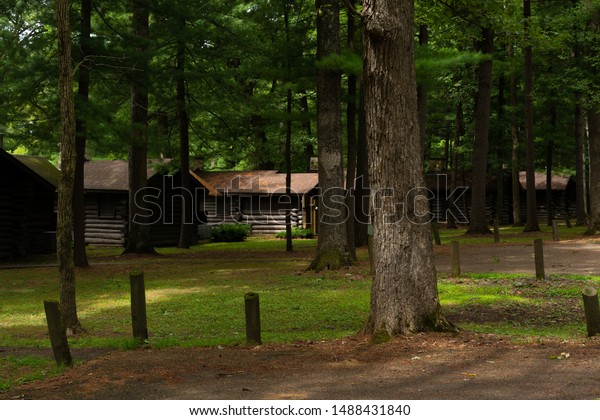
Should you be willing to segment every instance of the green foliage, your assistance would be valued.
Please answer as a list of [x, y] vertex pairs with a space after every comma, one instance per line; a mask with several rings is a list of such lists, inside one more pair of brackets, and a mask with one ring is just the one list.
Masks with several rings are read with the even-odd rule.
[[[292, 167], [294, 172], [307, 171], [309, 158], [316, 152], [315, 123], [315, 74], [318, 67], [359, 75], [362, 69], [360, 48], [353, 52], [345, 45], [341, 54], [316, 63], [315, 52], [314, 3], [295, 1], [284, 2], [258, 1], [195, 2], [156, 0], [151, 7], [149, 157], [173, 157], [179, 154], [176, 81], [186, 79], [187, 110], [190, 120], [190, 155], [204, 159], [206, 169], [284, 169], [283, 148], [287, 121], [292, 121]], [[518, 111], [507, 106], [510, 72], [516, 72], [519, 98], [522, 98], [523, 0], [484, 1], [460, 0], [417, 0], [415, 24], [429, 26], [429, 43], [415, 48], [418, 82], [428, 87], [427, 124], [428, 158], [443, 158], [457, 150], [459, 169], [469, 169], [473, 134], [477, 64], [482, 58], [477, 49], [482, 25], [492, 27], [495, 33], [493, 99], [488, 162], [491, 169], [507, 163], [510, 157], [510, 111]], [[573, 107], [578, 100], [584, 107], [595, 107], [600, 101], [598, 76], [598, 34], [591, 25], [597, 15], [599, 0], [565, 1], [533, 2], [532, 35], [536, 73], [534, 97], [536, 112], [537, 168], [546, 167], [545, 146], [552, 140], [555, 149], [553, 168], [573, 172]], [[59, 128], [55, 33], [53, 11], [45, 2], [18, 2], [0, 7], [0, 105], [0, 129], [6, 148], [57, 159]], [[130, 81], [135, 68], [128, 2], [94, 3], [90, 57], [80, 57], [78, 19], [79, 7], [73, 7], [74, 72], [86, 65], [91, 71], [90, 103], [77, 109], [80, 116], [86, 117], [88, 134], [87, 155], [93, 158], [126, 158], [130, 132]], [[186, 47], [186, 70], [180, 75], [174, 66], [177, 45], [183, 39]], [[456, 110], [459, 103], [463, 110], [463, 129], [455, 145]], [[286, 111], [286, 90], [292, 89], [292, 113]], [[556, 125], [550, 123], [551, 110], [556, 110]], [[346, 15], [342, 14], [342, 27], [345, 32]], [[512, 57], [507, 53], [509, 46], [515, 51]], [[524, 132], [520, 117], [518, 131]], [[577, 46], [581, 56], [573, 54]]]
[[[311, 239], [315, 236], [314, 235], [311, 229], [303, 229], [299, 227], [295, 227], [293, 228], [292, 229], [292, 238], [297, 239]], [[281, 231], [276, 233], [276, 238], [281, 239], [285, 239], [286, 237], [286, 231]]]
[[211, 237], [214, 242], [243, 242], [247, 237], [251, 231], [251, 225], [247, 224], [220, 224], [212, 227], [211, 232]]
[[317, 67], [324, 70], [335, 71], [346, 74], [360, 75], [362, 71], [362, 60], [361, 56], [354, 52], [345, 50], [340, 54], [333, 54], [324, 58], [317, 63]]

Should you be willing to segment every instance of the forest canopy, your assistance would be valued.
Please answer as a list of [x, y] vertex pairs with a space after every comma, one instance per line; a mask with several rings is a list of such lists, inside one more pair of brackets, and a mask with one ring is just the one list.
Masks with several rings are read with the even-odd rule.
[[[348, 35], [348, 15], [361, 14], [361, 4], [341, 8], [341, 40], [355, 39], [352, 43], [344, 42], [341, 54], [320, 61], [316, 59], [316, 10], [313, 3], [299, 0], [282, 1], [200, 1], [150, 1], [149, 92], [149, 157], [178, 157], [179, 151], [176, 85], [179, 78], [185, 79], [185, 104], [189, 119], [190, 155], [204, 162], [206, 169], [284, 169], [283, 154], [287, 120], [292, 122], [291, 150], [293, 171], [307, 171], [309, 158], [317, 153], [315, 89], [318, 68], [334, 68], [342, 72], [344, 87], [351, 75], [360, 76], [362, 55], [359, 29]], [[416, 0], [415, 33], [418, 83], [427, 89], [425, 164], [433, 168], [451, 169], [453, 164], [469, 171], [474, 137], [478, 65], [483, 59], [493, 60], [493, 70], [487, 163], [490, 170], [511, 167], [511, 124], [516, 124], [517, 135], [523, 136], [523, 53], [527, 41], [533, 48], [536, 167], [544, 171], [550, 155], [553, 173], [575, 174], [576, 108], [598, 108], [598, 44], [593, 22], [600, 6], [598, 0], [538, 0], [532, 2], [531, 41], [523, 37], [523, 0]], [[49, 1], [4, 0], [0, 9], [0, 104], [0, 133], [6, 150], [58, 159], [59, 127], [56, 36], [55, 18]], [[130, 80], [136, 73], [129, 0], [95, 0], [91, 2], [91, 35], [86, 52], [81, 50], [80, 3], [71, 2], [74, 78], [84, 68], [90, 71], [89, 102], [77, 105], [77, 113], [87, 121], [87, 157], [92, 158], [126, 158], [130, 120]], [[482, 29], [485, 25], [494, 35], [493, 51], [481, 53]], [[184, 42], [186, 65], [183, 76], [177, 70], [177, 46]], [[357, 99], [344, 96], [339, 107], [345, 122], [347, 104]], [[516, 89], [517, 105], [510, 103], [511, 76]], [[293, 94], [290, 113], [286, 108], [287, 90]], [[420, 41], [420, 29], [427, 27], [427, 43]], [[521, 141], [520, 154], [525, 152]]]

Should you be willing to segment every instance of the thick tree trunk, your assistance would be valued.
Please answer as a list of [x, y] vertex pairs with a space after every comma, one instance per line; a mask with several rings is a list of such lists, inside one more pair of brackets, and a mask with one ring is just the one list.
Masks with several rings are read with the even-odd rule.
[[[186, 24], [185, 18], [180, 18], [180, 38], [178, 42], [176, 71], [177, 75], [177, 107], [179, 123], [180, 155], [180, 172], [182, 192], [182, 207], [180, 234], [178, 248], [189, 249], [191, 245], [194, 213], [193, 204], [193, 194], [190, 189], [190, 176], [189, 172], [190, 168], [189, 147], [189, 122], [187, 109], [186, 90], [185, 58], [186, 46], [183, 36]], [[186, 191], [190, 191], [189, 195]]]
[[[286, 93], [287, 99], [286, 111], [287, 115], [286, 128], [285, 151], [286, 187], [286, 195], [291, 198], [291, 175], [292, 171], [291, 164], [291, 150], [292, 128], [292, 90], [288, 88]], [[286, 252], [293, 252], [292, 227], [290, 202], [288, 202], [285, 209], [286, 243]]]
[[[427, 137], [426, 133], [427, 117], [427, 105], [428, 99], [427, 84], [427, 80], [423, 80], [417, 87], [418, 113], [420, 136], [424, 159], [426, 159], [427, 153], [427, 146], [426, 141]], [[418, 37], [420, 47], [427, 48], [429, 41], [429, 32], [427, 24], [421, 24], [419, 27], [419, 32]]]
[[[348, 95], [346, 113], [347, 151], [346, 187], [347, 193], [346, 200], [346, 204], [348, 211], [348, 216], [346, 221], [348, 252], [352, 259], [356, 261], [355, 224], [355, 188], [357, 157], [357, 133], [356, 124], [357, 108], [356, 104], [357, 96], [357, 76], [353, 74], [348, 74]], [[347, 46], [350, 51], [355, 51], [355, 43], [356, 29], [355, 18], [352, 4], [349, 3], [347, 12], [348, 16], [347, 29]]]
[[579, 226], [584, 226], [587, 220], [586, 215], [586, 203], [585, 172], [584, 145], [584, 117], [581, 105], [580, 106], [581, 99], [579, 94], [576, 99], [575, 114], [575, 132], [576, 156], [575, 160], [576, 168], [576, 224]]
[[[522, 226], [521, 203], [521, 185], [519, 179], [520, 168], [519, 147], [519, 140], [518, 103], [518, 95], [517, 76], [516, 71], [512, 68], [510, 78], [510, 95], [511, 117], [511, 128], [512, 150], [511, 165], [512, 187], [512, 204], [513, 226]], [[508, 49], [510, 59], [514, 58], [514, 49], [511, 43]]]
[[589, 147], [590, 163], [589, 190], [589, 205], [588, 228], [585, 235], [594, 235], [600, 231], [600, 113], [588, 110]]
[[361, 77], [360, 88], [358, 114], [357, 162], [357, 172], [355, 184], [355, 207], [354, 212], [356, 221], [355, 236], [355, 246], [365, 246], [368, 242], [369, 204], [369, 189], [368, 166], [368, 149], [366, 135], [366, 125], [365, 116], [364, 95], [366, 86], [364, 74]]
[[372, 189], [372, 220], [374, 227], [373, 249], [374, 275], [371, 296], [370, 317], [366, 330], [377, 338], [428, 330], [444, 330], [452, 327], [441, 314], [433, 256], [428, 197], [424, 187], [422, 151], [419, 132], [413, 38], [413, 26], [414, 8], [412, 0], [366, 0], [363, 9], [366, 83], [365, 105], [369, 154], [369, 173]]
[[77, 314], [76, 295], [76, 280], [72, 249], [72, 210], [76, 154], [75, 135], [75, 115], [73, 91], [73, 70], [71, 64], [71, 38], [69, 18], [69, 0], [56, 0], [56, 12], [58, 39], [59, 67], [59, 84], [61, 131], [61, 141], [60, 145], [61, 157], [61, 172], [58, 189], [57, 214], [57, 256], [60, 281], [60, 302], [62, 315], [65, 326], [74, 332], [78, 332], [82, 329]]
[[494, 223], [494, 231], [496, 234], [496, 227], [499, 227], [502, 223], [502, 217], [504, 206], [504, 173], [503, 164], [505, 161], [505, 133], [504, 129], [505, 125], [505, 109], [506, 105], [505, 94], [505, 78], [503, 75], [499, 77], [498, 84], [497, 117], [499, 124], [499, 128], [497, 128], [496, 148], [497, 158], [497, 165], [496, 170], [497, 176], [496, 201]]
[[[285, 149], [286, 191], [286, 196], [291, 197], [291, 151], [292, 129], [292, 91], [289, 87], [286, 92], [286, 126]], [[291, 61], [289, 16], [290, 12], [290, 4], [286, 3], [284, 7], [284, 16], [286, 40], [286, 78], [288, 83], [290, 83], [292, 66]], [[292, 230], [291, 217], [291, 203], [288, 202], [285, 209], [286, 245], [286, 252], [293, 252]]]
[[131, 118], [132, 130], [128, 156], [129, 166], [129, 224], [127, 244], [124, 253], [155, 253], [150, 241], [150, 232], [149, 225], [144, 217], [145, 213], [141, 207], [143, 190], [147, 187], [147, 154], [148, 132], [148, 108], [149, 102], [148, 98], [149, 78], [148, 72], [149, 12], [148, 0], [134, 0], [132, 21], [136, 56], [136, 60], [132, 74]]
[[[450, 192], [454, 192], [458, 185], [458, 181], [459, 171], [458, 172], [459, 161], [458, 150], [461, 144], [461, 140], [463, 133], [463, 106], [461, 102], [459, 102], [456, 107], [454, 141], [451, 154], [451, 171]], [[457, 229], [458, 206], [454, 197], [451, 197], [448, 203], [447, 226], [448, 229]]]
[[77, 96], [78, 99], [76, 117], [76, 158], [73, 199], [73, 228], [74, 250], [74, 263], [76, 267], [88, 267], [89, 265], [87, 258], [85, 244], [85, 216], [84, 193], [84, 168], [87, 133], [86, 121], [87, 117], [87, 105], [89, 96], [90, 76], [88, 57], [90, 53], [91, 15], [91, 0], [82, 0], [81, 5], [81, 27], [80, 44], [81, 62], [79, 66], [78, 91]]
[[530, 21], [531, 17], [531, 7], [530, 0], [523, 0], [524, 10], [525, 62], [524, 93], [525, 97], [524, 104], [525, 121], [526, 143], [526, 167], [527, 189], [527, 219], [524, 231], [527, 232], [540, 231], [537, 213], [537, 207], [535, 181], [535, 155], [534, 144], [535, 140], [534, 131], [534, 113], [532, 92], [533, 88], [533, 69]]
[[[320, 190], [319, 215], [319, 230], [316, 256], [309, 268], [317, 271], [325, 269], [337, 269], [350, 263], [347, 245], [346, 223], [347, 212], [345, 201], [342, 143], [341, 100], [341, 77], [339, 71], [319, 68], [317, 78], [317, 134], [319, 153], [319, 186]], [[317, 59], [321, 60], [330, 55], [340, 53], [341, 49], [340, 41], [339, 0], [317, 0]]]
[[[492, 61], [491, 57], [481, 61], [478, 74], [479, 83], [475, 106], [475, 137], [473, 147], [473, 168], [471, 198], [471, 217], [470, 224], [467, 234], [491, 234], [486, 216], [486, 198], [487, 164], [489, 136], [489, 129], [491, 106], [492, 68]], [[493, 30], [485, 27], [482, 32], [481, 52], [488, 55], [493, 53]]]
[[[551, 137], [547, 139], [546, 148], [546, 196], [547, 218], [547, 226], [552, 226], [552, 221], [554, 218], [553, 197], [552, 188], [552, 174], [554, 141]], [[553, 105], [551, 110], [550, 121], [553, 132], [556, 132], [557, 118], [557, 114], [556, 107]]]
[[[301, 90], [300, 106], [302, 111], [303, 117], [300, 123], [304, 131], [308, 137], [312, 137], [312, 133], [309, 104], [308, 101], [308, 97], [305, 90]], [[314, 155], [314, 149], [313, 144], [309, 141], [304, 142], [304, 167], [305, 172], [310, 172], [311, 169], [310, 164], [311, 159]]]

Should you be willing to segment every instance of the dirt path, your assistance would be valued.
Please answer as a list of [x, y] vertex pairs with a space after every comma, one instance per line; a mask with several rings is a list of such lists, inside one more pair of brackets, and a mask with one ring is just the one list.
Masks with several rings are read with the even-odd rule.
[[[463, 273], [481, 273], [492, 272], [531, 275], [535, 273], [533, 244], [521, 244], [500, 243], [487, 245], [461, 245], [460, 253], [461, 261], [461, 269]], [[545, 270], [547, 275], [573, 274], [592, 275], [600, 275], [600, 244], [582, 241], [544, 242], [544, 250]], [[436, 267], [440, 273], [450, 273], [450, 245], [444, 245], [436, 248]]]
[[146, 349], [108, 354], [69, 371], [60, 377], [27, 385], [0, 396], [9, 399], [249, 399], [590, 399], [600, 398], [600, 340], [594, 339], [579, 343], [558, 343], [515, 345], [492, 336], [462, 334], [458, 335], [430, 334], [399, 338], [387, 344], [372, 346], [362, 337], [334, 341], [281, 346], [262, 346], [254, 348], [203, 348], [158, 350]]

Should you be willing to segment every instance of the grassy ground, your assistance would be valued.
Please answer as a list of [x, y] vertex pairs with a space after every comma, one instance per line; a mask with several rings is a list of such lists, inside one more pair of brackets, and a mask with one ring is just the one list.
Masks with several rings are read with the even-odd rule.
[[[142, 269], [146, 277], [149, 344], [154, 347], [232, 345], [244, 344], [245, 339], [243, 295], [250, 291], [260, 293], [263, 341], [269, 343], [282, 343], [300, 340], [319, 340], [343, 337], [359, 332], [368, 318], [370, 279], [366, 248], [359, 250], [359, 261], [354, 267], [337, 272], [305, 273], [316, 246], [316, 240], [296, 241], [294, 255], [286, 256], [284, 241], [252, 239], [242, 244], [201, 244], [189, 250], [159, 249], [160, 255], [151, 257], [120, 256], [118, 249], [89, 249], [92, 267], [77, 271], [78, 310], [81, 322], [88, 333], [69, 339], [73, 348], [105, 347], [123, 349], [132, 347], [129, 305], [129, 272]], [[505, 334], [519, 340], [535, 340], [545, 337], [577, 339], [585, 335], [583, 316], [579, 301], [581, 286], [591, 282], [600, 286], [600, 278], [573, 276], [540, 283], [524, 278], [496, 273], [439, 279], [440, 298], [447, 315], [465, 330]], [[42, 302], [46, 299], [58, 299], [58, 278], [55, 266], [44, 266], [0, 270], [0, 347], [49, 348]], [[0, 391], [22, 382], [58, 373], [53, 363], [45, 359], [28, 356], [0, 358]], [[458, 236], [464, 232], [441, 230], [443, 242], [456, 238], [464, 242], [491, 242], [487, 237], [466, 238]], [[532, 235], [524, 236], [515, 230], [503, 229], [503, 239], [529, 241]]]

